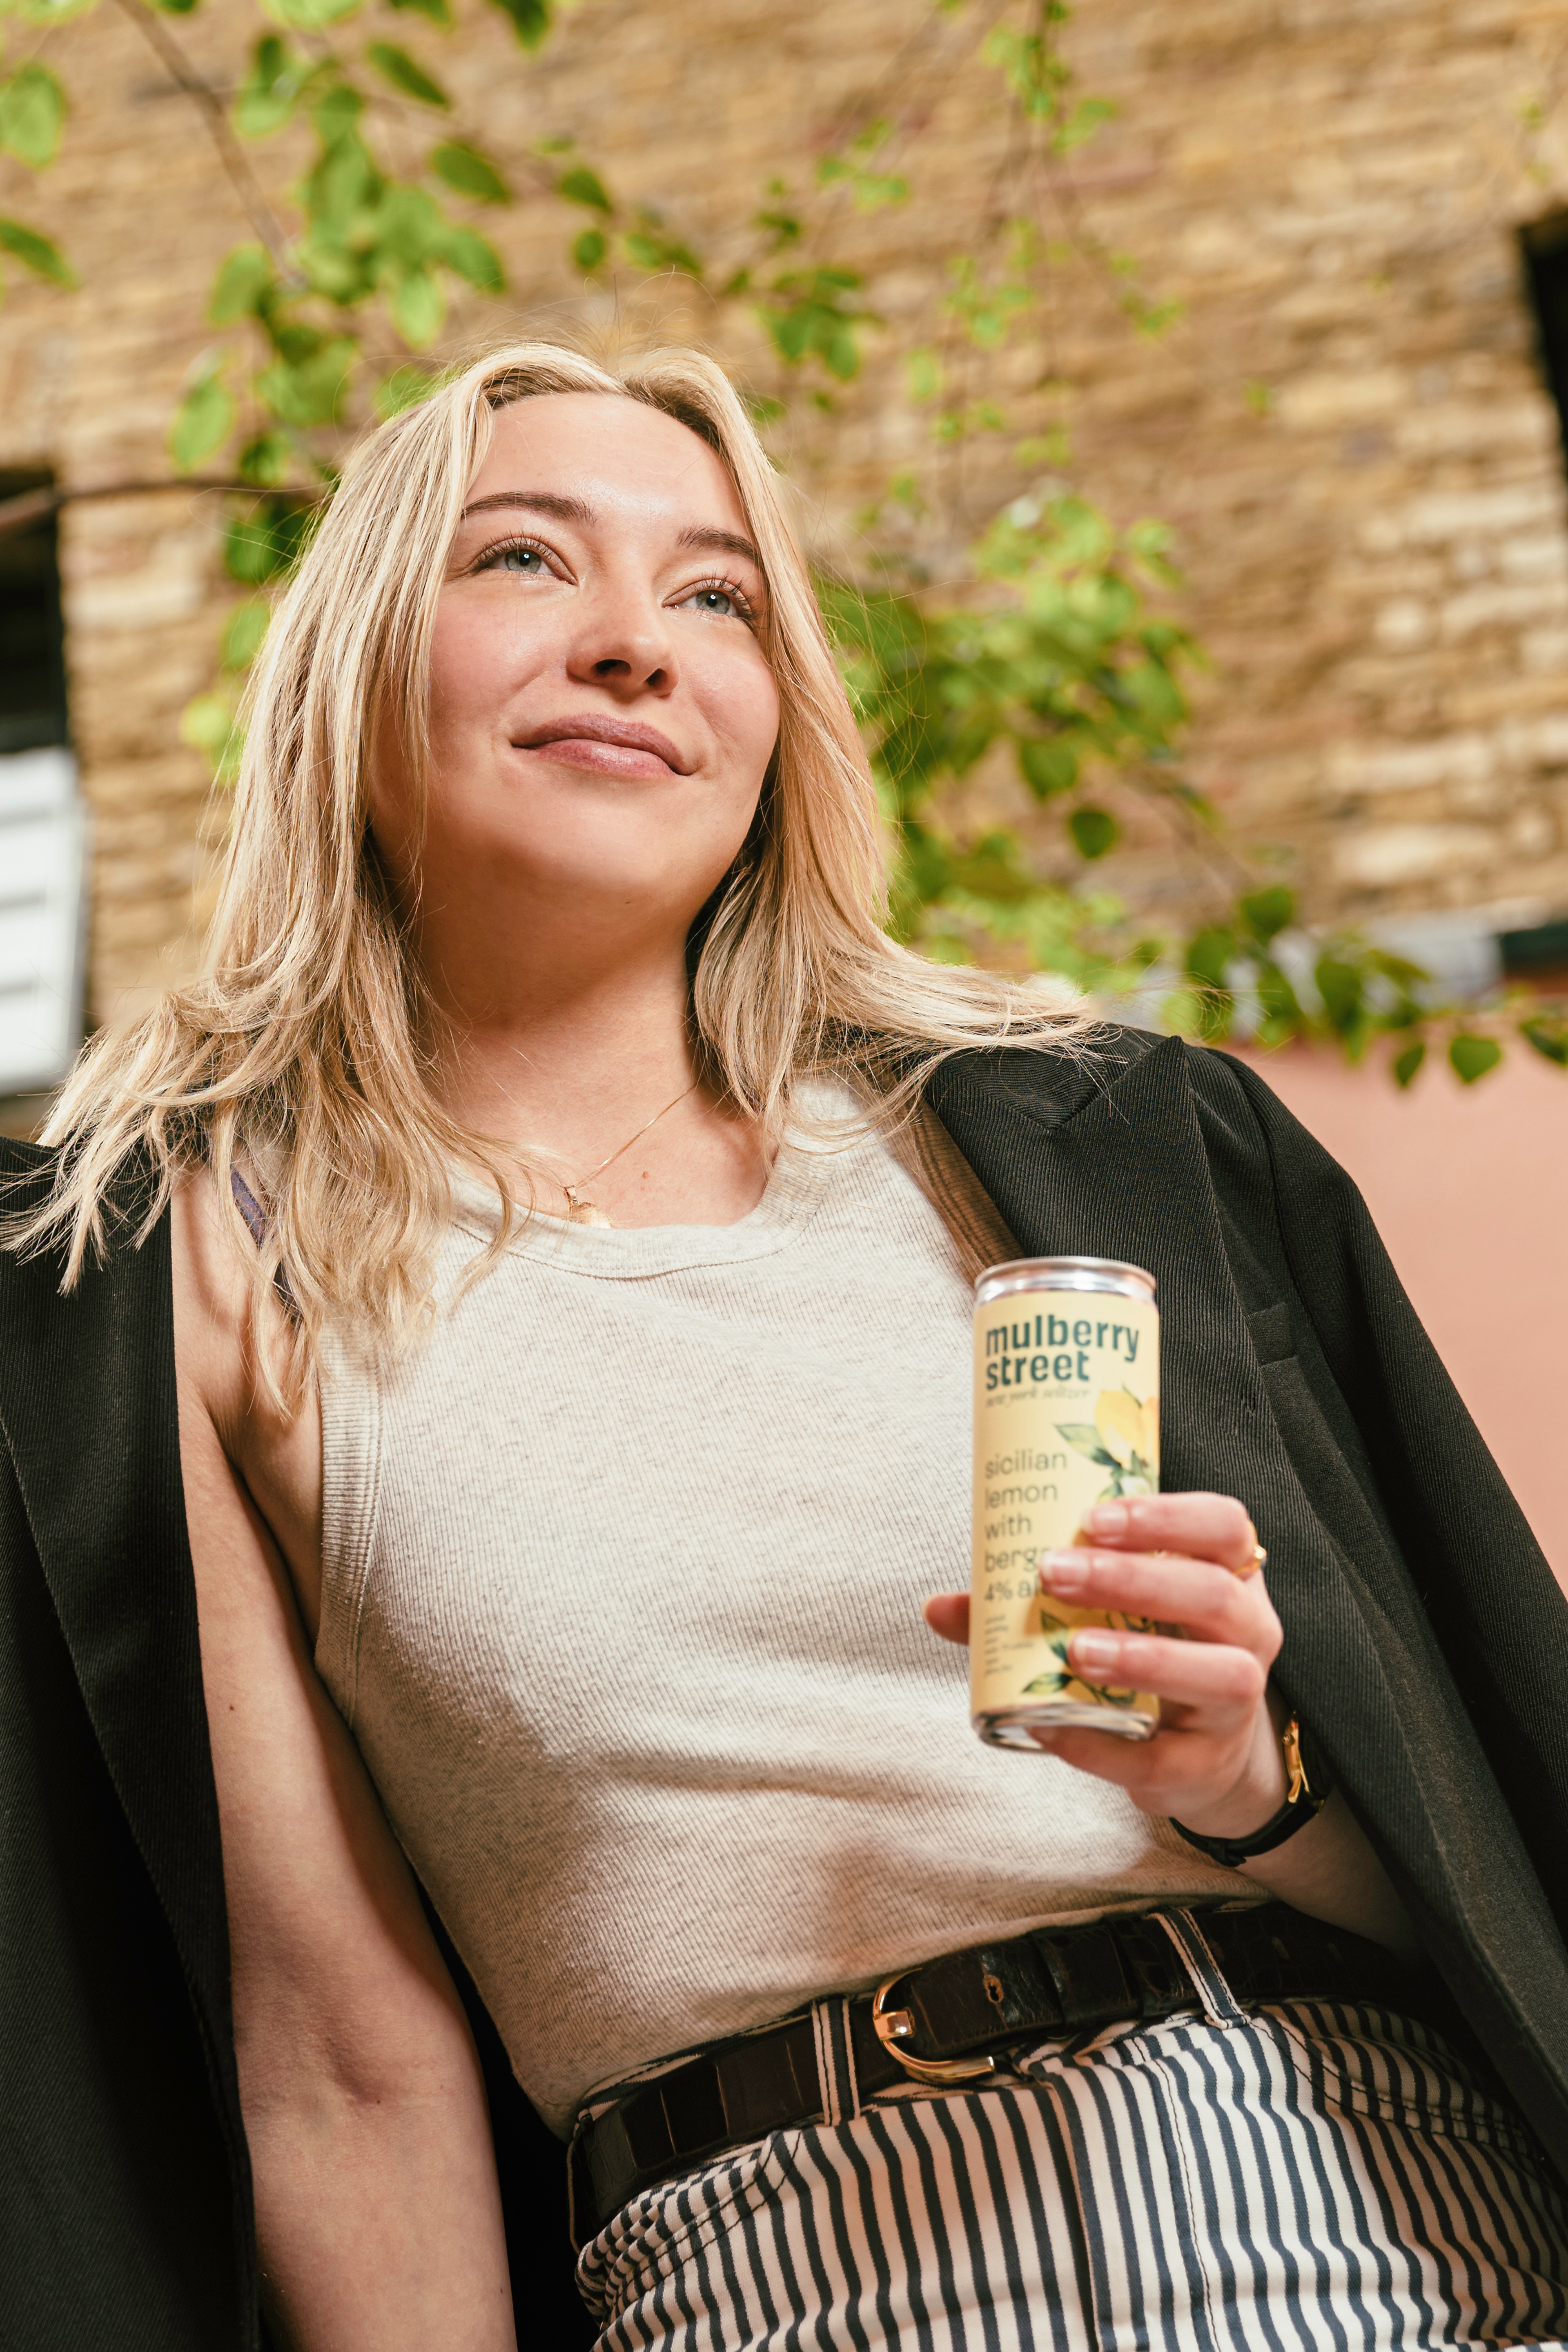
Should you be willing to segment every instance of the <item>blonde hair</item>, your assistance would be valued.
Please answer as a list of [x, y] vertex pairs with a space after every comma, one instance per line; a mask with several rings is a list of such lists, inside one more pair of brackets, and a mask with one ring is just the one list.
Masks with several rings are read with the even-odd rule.
[[[716, 363], [694, 351], [666, 349], [612, 370], [564, 348], [532, 341], [498, 349], [368, 436], [327, 509], [275, 616], [254, 677], [226, 871], [201, 978], [85, 1049], [43, 1139], [61, 1147], [49, 1202], [8, 1240], [13, 1247], [64, 1246], [66, 1286], [107, 1242], [106, 1218], [134, 1216], [139, 1240], [162, 1213], [175, 1171], [207, 1164], [262, 1298], [282, 1265], [296, 1310], [297, 1362], [326, 1323], [358, 1324], [361, 1338], [398, 1347], [416, 1333], [430, 1307], [436, 1249], [450, 1218], [453, 1168], [483, 1172], [504, 1202], [491, 1259], [511, 1231], [517, 1161], [447, 1117], [430, 1087], [419, 1023], [420, 983], [366, 815], [371, 733], [384, 706], [397, 724], [416, 777], [426, 743], [428, 648], [447, 554], [498, 409], [558, 392], [618, 394], [648, 404], [699, 434], [728, 467], [766, 578], [763, 646], [777, 683], [782, 720], [757, 824], [720, 892], [695, 965], [691, 1021], [710, 1076], [737, 1106], [778, 1133], [795, 1079], [813, 1071], [853, 1074], [897, 1110], [944, 1055], [983, 1045], [1059, 1045], [1086, 1033], [1089, 1015], [1065, 984], [1053, 997], [977, 969], [940, 966], [896, 944], [883, 931], [883, 845], [868, 766], [775, 478], [740, 399]], [[235, 1164], [266, 1175], [267, 1232], [252, 1248], [230, 1193]], [[132, 1211], [116, 1182], [135, 1169]]]

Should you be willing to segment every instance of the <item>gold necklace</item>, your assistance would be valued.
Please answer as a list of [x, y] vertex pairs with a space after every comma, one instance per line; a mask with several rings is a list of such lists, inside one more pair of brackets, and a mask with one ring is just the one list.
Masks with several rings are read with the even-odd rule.
[[591, 1225], [610, 1226], [614, 1221], [586, 1196], [585, 1188], [664, 1117], [696, 1089], [696, 1079], [659, 1110], [620, 1146], [584, 1177], [563, 1185], [562, 1189], [568, 1202], [567, 1221]]

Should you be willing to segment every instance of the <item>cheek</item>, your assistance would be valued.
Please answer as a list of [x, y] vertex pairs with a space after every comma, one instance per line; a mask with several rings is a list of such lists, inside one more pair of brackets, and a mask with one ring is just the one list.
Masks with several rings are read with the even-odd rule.
[[778, 737], [780, 714], [777, 687], [764, 656], [753, 639], [739, 656], [730, 647], [722, 647], [715, 658], [703, 666], [702, 695], [714, 732], [724, 745], [738, 777], [759, 790]]
[[438, 605], [431, 641], [429, 679], [429, 719], [433, 751], [438, 760], [441, 736], [472, 718], [487, 700], [487, 678], [494, 665], [488, 632], [477, 615], [460, 611], [450, 599], [444, 598]]
[[529, 627], [520, 628], [516, 614], [499, 608], [500, 600], [468, 598], [448, 591], [438, 602], [431, 642], [429, 680], [429, 719], [433, 758], [439, 763], [443, 744], [477, 732], [490, 733], [514, 694], [550, 659], [549, 631], [531, 615]]

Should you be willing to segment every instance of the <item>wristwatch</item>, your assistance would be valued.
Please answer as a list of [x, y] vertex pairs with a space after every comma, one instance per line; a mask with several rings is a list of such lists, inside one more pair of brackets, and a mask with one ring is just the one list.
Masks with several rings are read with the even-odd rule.
[[1247, 1861], [1276, 1850], [1316, 1817], [1331, 1791], [1332, 1783], [1326, 1766], [1294, 1714], [1282, 1729], [1281, 1739], [1289, 1780], [1285, 1803], [1257, 1831], [1246, 1837], [1229, 1838], [1202, 1834], [1173, 1820], [1171, 1825], [1186, 1843], [1226, 1868], [1237, 1868]]

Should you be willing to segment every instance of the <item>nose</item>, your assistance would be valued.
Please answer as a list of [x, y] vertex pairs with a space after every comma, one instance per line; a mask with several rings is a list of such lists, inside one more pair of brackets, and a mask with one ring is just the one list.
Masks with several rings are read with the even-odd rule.
[[567, 656], [567, 670], [574, 680], [610, 688], [629, 698], [646, 692], [667, 698], [679, 682], [674, 646], [665, 610], [646, 586], [627, 581], [605, 579], [583, 605], [578, 631]]

